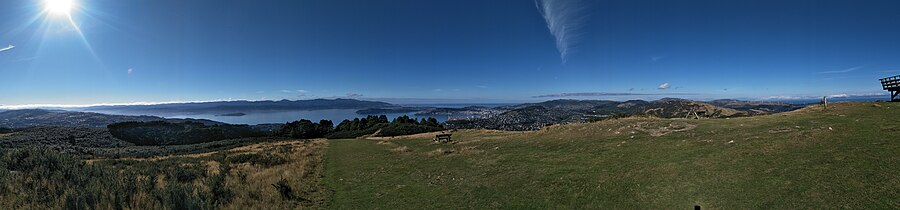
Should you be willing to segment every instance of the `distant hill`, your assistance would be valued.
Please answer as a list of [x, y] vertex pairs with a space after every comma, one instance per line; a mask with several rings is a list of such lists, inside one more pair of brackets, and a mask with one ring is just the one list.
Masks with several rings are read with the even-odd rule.
[[184, 114], [211, 114], [244, 113], [260, 111], [276, 111], [309, 110], [344, 109], [365, 109], [398, 107], [399, 106], [383, 102], [367, 101], [352, 99], [315, 99], [311, 100], [291, 100], [269, 101], [234, 101], [212, 102], [186, 103], [181, 103], [150, 105], [133, 105], [101, 106], [89, 107], [82, 110], [87, 111], [122, 114], [146, 114], [161, 115]]
[[198, 119], [169, 119], [152, 116], [137, 116], [113, 115], [85, 112], [33, 109], [26, 109], [24, 110], [12, 110], [0, 112], [0, 127], [13, 128], [35, 127], [42, 126], [79, 127], [86, 127], [103, 128], [110, 124], [121, 122], [138, 121], [138, 122], [155, 121], [180, 122], [191, 121], [206, 124], [221, 124], [223, 123], [208, 120]]
[[478, 119], [455, 120], [447, 122], [449, 128], [476, 128], [506, 130], [536, 130], [548, 125], [591, 121], [613, 117], [641, 115], [665, 118], [683, 118], [696, 111], [698, 117], [709, 118], [719, 118], [761, 115], [794, 110], [803, 107], [784, 103], [762, 102], [749, 102], [733, 100], [719, 100], [711, 102], [703, 102], [673, 98], [666, 98], [654, 101], [631, 100], [622, 102], [602, 100], [555, 100], [537, 103], [530, 103], [496, 108], [507, 111], [500, 114]]

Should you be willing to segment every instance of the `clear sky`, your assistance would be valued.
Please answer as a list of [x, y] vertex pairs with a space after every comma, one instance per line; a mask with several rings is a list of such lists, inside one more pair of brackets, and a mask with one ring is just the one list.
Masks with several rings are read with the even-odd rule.
[[64, 8], [67, 0], [0, 0], [0, 104], [79, 104], [247, 99], [300, 99], [346, 97], [400, 101], [478, 101], [487, 102], [545, 100], [562, 97], [603, 99], [657, 98], [667, 96], [702, 99], [719, 98], [760, 98], [882, 93], [876, 79], [900, 73], [900, 1], [765, 1], [761, 0], [655, 1], [631, 0], [612, 1], [452, 0], [315, 0], [75, 0], [71, 9]]

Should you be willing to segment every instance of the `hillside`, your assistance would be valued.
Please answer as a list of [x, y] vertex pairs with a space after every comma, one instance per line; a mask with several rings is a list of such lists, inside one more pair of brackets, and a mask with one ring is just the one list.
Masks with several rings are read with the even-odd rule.
[[837, 103], [824, 113], [819, 106], [786, 113], [742, 118], [688, 120], [684, 119], [628, 118], [550, 127], [535, 132], [516, 132], [465, 130], [453, 134], [457, 144], [433, 144], [427, 135], [405, 139], [383, 140], [348, 140], [331, 142], [326, 159], [325, 186], [335, 192], [329, 203], [331, 208], [395, 208], [402, 209], [469, 208], [569, 209], [574, 208], [683, 209], [698, 205], [706, 209], [734, 208], [739, 209], [792, 209], [801, 208], [824, 209], [836, 208], [893, 209], [900, 208], [900, 176], [895, 172], [900, 170], [900, 121], [900, 103]]
[[[281, 138], [247, 138], [186, 145], [138, 146], [111, 138], [106, 130], [56, 127], [26, 129], [0, 135], [0, 202], [0, 207], [63, 208], [70, 205], [151, 209], [183, 207], [200, 208], [251, 208], [406, 209], [462, 208], [467, 209], [501, 208], [510, 209], [677, 209], [701, 206], [705, 209], [830, 209], [837, 208], [900, 209], [900, 144], [900, 103], [837, 103], [830, 105], [827, 112], [816, 106], [783, 113], [738, 118], [670, 119], [650, 117], [626, 117], [593, 122], [550, 126], [538, 131], [460, 130], [453, 133], [454, 143], [432, 143], [433, 133], [398, 137], [371, 137], [367, 139], [325, 140], [296, 140]], [[44, 195], [48, 192], [68, 199], [56, 199]], [[88, 141], [96, 136], [110, 141]]]
[[770, 114], [798, 109], [802, 107], [785, 103], [752, 102], [732, 100], [717, 100], [709, 103], [682, 99], [666, 98], [660, 100], [652, 101], [632, 100], [623, 102], [600, 100], [556, 100], [537, 103], [532, 103], [496, 108], [505, 111], [501, 113], [480, 118], [448, 121], [448, 127], [453, 128], [468, 129], [475, 128], [519, 131], [536, 130], [548, 125], [559, 124], [589, 122], [613, 117], [634, 116], [650, 116], [664, 118], [683, 118], [687, 117], [716, 118], [738, 117]]
[[114, 115], [86, 112], [81, 112], [54, 110], [30, 109], [12, 110], [0, 112], [0, 127], [13, 128], [19, 128], [43, 126], [83, 127], [102, 128], [110, 124], [121, 122], [137, 122], [156, 121], [179, 122], [189, 121], [202, 123], [210, 125], [215, 124], [221, 124], [223, 123], [208, 120], [198, 119], [169, 119], [153, 116], [148, 116], [144, 115], [140, 116]]

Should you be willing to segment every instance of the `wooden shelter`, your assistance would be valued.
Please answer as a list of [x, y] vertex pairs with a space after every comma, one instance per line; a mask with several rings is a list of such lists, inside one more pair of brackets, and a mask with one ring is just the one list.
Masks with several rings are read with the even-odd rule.
[[891, 101], [900, 101], [900, 89], [900, 75], [896, 76], [888, 77], [880, 79], [879, 79], [883, 87], [883, 90], [886, 90], [890, 92], [891, 97]]

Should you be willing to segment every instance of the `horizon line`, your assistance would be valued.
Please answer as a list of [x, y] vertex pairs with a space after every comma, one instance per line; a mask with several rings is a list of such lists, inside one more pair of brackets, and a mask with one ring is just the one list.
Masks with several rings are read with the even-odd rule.
[[[36, 104], [0, 105], [0, 110], [40, 109], [53, 108], [73, 109], [106, 106], [146, 106], [172, 104], [204, 103], [221, 102], [237, 102], [241, 101], [248, 102], [277, 101], [284, 101], [282, 100], [295, 101], [320, 100], [320, 99], [331, 100], [342, 99], [363, 100], [383, 102], [386, 100], [444, 100], [479, 100], [488, 101], [501, 99], [490, 99], [486, 98], [474, 99], [414, 98], [353, 98], [331, 97], [324, 97], [322, 98], [300, 99], [293, 100], [289, 99], [265, 100], [231, 99], [180, 101], [146, 102], [103, 103], [83, 104]], [[752, 101], [774, 101], [797, 100], [804, 100], [817, 99], [823, 96], [779, 96], [774, 96], [749, 98], [730, 98], [704, 99], [708, 101], [726, 99]], [[507, 101], [520, 101], [518, 103], [523, 103], [541, 98], [547, 98], [547, 101], [552, 100], [572, 99], [577, 100], [613, 100], [611, 99], [583, 99], [589, 96], [576, 96], [570, 95], [558, 97], [546, 97], [547, 95], [543, 95], [540, 97], [533, 97], [529, 99], [511, 100]], [[834, 94], [824, 95], [823, 97], [834, 98], [867, 97], [889, 95], [886, 93], [865, 93], [861, 94]], [[648, 94], [642, 95], [634, 94], [632, 95], [614, 95], [617, 96], [656, 96], [653, 94]], [[405, 103], [399, 103], [385, 102], [400, 105]], [[687, 99], [693, 100], [704, 101], [697, 99]], [[449, 105], [455, 103], [445, 103]], [[406, 103], [409, 104], [418, 104], [416, 103]], [[468, 104], [464, 102], [460, 104]]]

